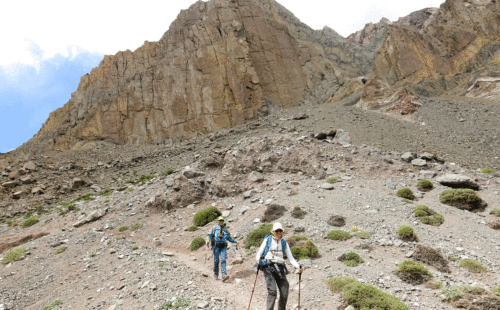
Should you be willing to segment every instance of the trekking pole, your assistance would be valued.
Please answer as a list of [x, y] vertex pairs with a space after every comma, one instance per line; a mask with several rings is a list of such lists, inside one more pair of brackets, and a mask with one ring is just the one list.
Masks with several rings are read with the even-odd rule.
[[[299, 273], [299, 287], [298, 302], [298, 309], [300, 310], [300, 298], [301, 294], [300, 296], [301, 288], [301, 277], [302, 273]], [[299, 267], [302, 269], [302, 266]]]
[[260, 260], [257, 266], [256, 276], [254, 284], [252, 291], [251, 298], [249, 303], [248, 310], [250, 310], [250, 307], [254, 292], [257, 280], [258, 275], [260, 268]]

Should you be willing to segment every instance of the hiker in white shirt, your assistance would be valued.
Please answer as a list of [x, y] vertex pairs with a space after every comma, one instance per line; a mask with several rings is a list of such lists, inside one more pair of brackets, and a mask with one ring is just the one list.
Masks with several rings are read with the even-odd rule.
[[256, 255], [257, 262], [264, 273], [265, 278], [268, 291], [266, 310], [274, 310], [274, 306], [277, 295], [277, 290], [276, 286], [278, 287], [280, 294], [278, 305], [278, 310], [285, 310], [288, 298], [289, 284], [286, 277], [288, 271], [285, 264], [286, 258], [295, 268], [299, 269], [299, 273], [303, 272], [303, 267], [299, 265], [292, 255], [289, 244], [283, 239], [284, 229], [280, 223], [275, 223], [270, 235], [267, 235], [264, 239]]

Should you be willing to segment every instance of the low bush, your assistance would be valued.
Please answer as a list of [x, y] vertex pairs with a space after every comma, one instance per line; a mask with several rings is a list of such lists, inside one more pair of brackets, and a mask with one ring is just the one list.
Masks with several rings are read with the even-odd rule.
[[197, 237], [191, 241], [190, 250], [193, 251], [197, 250], [198, 249], [204, 245], [205, 245], [205, 239], [201, 237]]
[[342, 293], [344, 302], [343, 307], [350, 305], [358, 309], [369, 309], [392, 310], [408, 310], [408, 306], [395, 297], [371, 285], [366, 284], [347, 277], [335, 277], [337, 278], [332, 278], [327, 281], [327, 285], [333, 293]]
[[478, 209], [483, 209], [485, 205], [484, 204], [481, 198], [474, 190], [470, 189], [451, 189], [443, 191], [440, 195], [440, 201], [441, 203], [456, 207], [460, 209], [464, 209], [470, 211], [474, 211]]
[[127, 226], [123, 226], [119, 228], [119, 231], [122, 232], [128, 230], [128, 227]]
[[28, 248], [22, 247], [14, 249], [13, 249], [6, 253], [2, 260], [2, 264], [7, 264], [16, 261], [20, 260], [21, 257], [25, 257], [25, 254]]
[[417, 235], [414, 231], [412, 227], [408, 225], [403, 225], [401, 226], [400, 226], [397, 232], [401, 239], [408, 241], [414, 241], [417, 239]]
[[498, 217], [500, 217], [500, 208], [496, 208], [492, 210], [491, 209], [490, 214], [494, 215]]
[[176, 300], [172, 301], [169, 301], [165, 303], [155, 310], [167, 310], [172, 309], [187, 308], [191, 303], [192, 302], [188, 299], [183, 298], [181, 299]]
[[419, 181], [417, 186], [418, 188], [419, 189], [423, 191], [429, 191], [433, 189], [434, 187], [433, 183], [429, 180], [425, 179]]
[[487, 269], [486, 267], [482, 265], [479, 261], [472, 259], [462, 259], [460, 262], [460, 267], [462, 267], [466, 269], [470, 272], [475, 273], [481, 273], [486, 271]]
[[346, 265], [352, 267], [354, 267], [364, 262], [364, 261], [357, 253], [353, 252], [349, 252], [339, 257], [339, 261], [341, 261]]
[[412, 258], [417, 261], [431, 266], [442, 272], [450, 273], [451, 271], [448, 265], [448, 261], [444, 258], [439, 249], [435, 249], [431, 247], [418, 244], [414, 250]]
[[256, 247], [260, 247], [261, 243], [262, 243], [265, 236], [270, 234], [273, 226], [272, 224], [262, 224], [257, 228], [250, 233], [246, 241], [245, 242], [245, 248], [249, 249], [253, 246]]
[[129, 187], [123, 192], [128, 193], [129, 193], [133, 191], [135, 189], [133, 187]]
[[64, 252], [67, 248], [65, 245], [61, 245], [63, 246], [58, 247], [56, 251], [55, 250], [54, 254], [59, 254]]
[[413, 200], [415, 197], [411, 189], [407, 188], [403, 188], [403, 189], [398, 190], [397, 195], [399, 197], [407, 199]]
[[427, 287], [431, 289], [441, 289], [443, 286], [443, 282], [441, 281], [429, 281], [424, 285]]
[[137, 182], [142, 183], [144, 183], [150, 180], [159, 176], [160, 175], [142, 175], [137, 181]]
[[49, 305], [43, 307], [42, 310], [54, 310], [58, 308], [58, 306], [63, 304], [63, 301], [59, 300], [56, 300]]
[[139, 249], [139, 246], [136, 245], [131, 248], [133, 251]]
[[130, 227], [131, 232], [132, 231], [134, 231], [140, 228], [142, 228], [142, 224], [138, 223], [136, 223], [134, 224]]
[[408, 203], [412, 203], [412, 201], [408, 199], [403, 199], [402, 202]]
[[111, 189], [107, 189], [105, 190], [100, 192], [99, 195], [102, 196], [106, 196], [106, 197], [111, 195], [112, 194], [112, 190]]
[[424, 282], [428, 277], [432, 276], [432, 273], [420, 263], [415, 262], [408, 260], [406, 260], [398, 265], [398, 269], [394, 271], [403, 281], [413, 284], [420, 284]]
[[291, 214], [292, 217], [298, 219], [304, 219], [307, 214], [307, 212], [303, 210], [298, 206], [295, 206]]
[[327, 183], [333, 184], [337, 182], [338, 181], [337, 178], [331, 177], [327, 179]]
[[12, 221], [8, 221], [6, 222], [8, 227], [10, 227], [14, 226], [14, 222]]
[[340, 172], [342, 173], [346, 173], [346, 170], [345, 169], [341, 169]]
[[495, 171], [489, 168], [485, 168], [481, 170], [481, 173], [492, 173]]
[[89, 256], [91, 258], [95, 257], [96, 256], [98, 255], [95, 253], [90, 253]]
[[194, 225], [193, 225], [189, 227], [188, 230], [188, 231], [192, 232], [198, 230], [198, 226]]
[[165, 172], [164, 171], [163, 176], [167, 176], [173, 173], [175, 170], [171, 168], [167, 168]]
[[332, 230], [327, 234], [327, 238], [333, 240], [338, 240], [343, 241], [351, 238], [352, 237], [350, 233], [342, 230]]
[[92, 200], [93, 198], [93, 194], [90, 193], [79, 197], [73, 201], [72, 202], [78, 201], [82, 201], [87, 202]]
[[355, 233], [356, 237], [360, 238], [361, 239], [367, 239], [371, 237], [370, 233], [363, 231], [359, 231]]
[[203, 226], [212, 221], [218, 217], [223, 214], [214, 206], [208, 206], [210, 207], [201, 210], [195, 213], [193, 220], [195, 224], [199, 227]]
[[451, 287], [445, 288], [442, 290], [443, 294], [443, 299], [448, 301], [449, 300], [457, 300], [463, 297], [464, 293], [459, 286], [451, 286]]
[[439, 226], [444, 223], [444, 217], [432, 209], [424, 205], [417, 205], [415, 209], [415, 216], [419, 218], [422, 222], [422, 223], [434, 226]]
[[23, 222], [22, 227], [25, 228], [32, 226], [39, 222], [39, 220], [40, 216], [31, 216], [31, 217], [27, 219]]
[[291, 236], [287, 241], [291, 249], [292, 255], [298, 260], [306, 259], [311, 258], [315, 258], [318, 254], [318, 249], [311, 240], [304, 236]]

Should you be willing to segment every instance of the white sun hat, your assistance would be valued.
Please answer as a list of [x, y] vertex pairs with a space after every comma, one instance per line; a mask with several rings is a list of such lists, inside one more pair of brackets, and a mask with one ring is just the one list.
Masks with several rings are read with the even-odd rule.
[[273, 230], [273, 232], [279, 229], [283, 230], [284, 232], [284, 230], [281, 224], [279, 223], [274, 223], [273, 226], [272, 232]]

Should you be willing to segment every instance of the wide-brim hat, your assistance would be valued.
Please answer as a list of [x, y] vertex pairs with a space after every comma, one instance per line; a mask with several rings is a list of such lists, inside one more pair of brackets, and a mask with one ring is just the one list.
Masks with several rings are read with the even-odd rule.
[[225, 217], [223, 216], [219, 216], [217, 220], [218, 221], [225, 221]]

